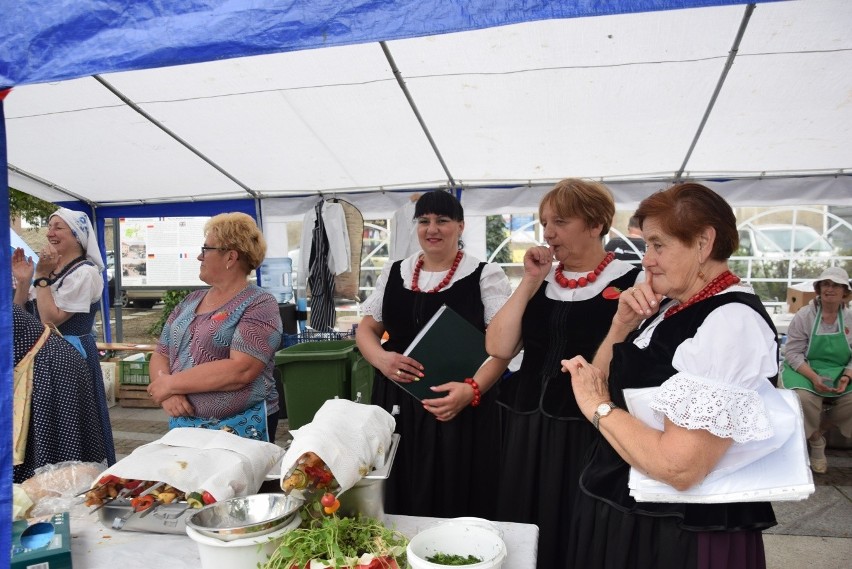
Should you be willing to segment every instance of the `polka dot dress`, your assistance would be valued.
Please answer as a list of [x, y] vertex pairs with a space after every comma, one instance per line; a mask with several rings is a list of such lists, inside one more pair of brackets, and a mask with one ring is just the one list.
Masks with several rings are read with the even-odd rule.
[[[78, 351], [58, 335], [52, 334], [36, 356], [33, 365], [33, 390], [29, 432], [24, 463], [14, 466], [14, 482], [19, 483], [31, 477], [36, 469], [46, 464], [53, 464], [65, 461], [100, 462], [107, 459], [107, 451], [99, 418], [98, 403], [88, 365]], [[37, 341], [44, 329], [40, 321], [15, 304], [13, 311], [14, 365], [18, 364]]]

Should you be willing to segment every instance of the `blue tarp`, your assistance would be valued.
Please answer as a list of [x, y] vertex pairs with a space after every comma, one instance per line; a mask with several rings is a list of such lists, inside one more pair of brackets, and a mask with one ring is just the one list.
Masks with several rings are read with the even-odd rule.
[[157, 2], [129, 0], [67, 2], [55, 0], [1, 0], [0, 5], [0, 87], [69, 79], [97, 74], [169, 66], [256, 55], [450, 33], [531, 21], [747, 3], [741, 0], [623, 0], [601, 1], [529, 0], [511, 1], [405, 0], [377, 2], [370, 0], [276, 0], [264, 2], [229, 1]]

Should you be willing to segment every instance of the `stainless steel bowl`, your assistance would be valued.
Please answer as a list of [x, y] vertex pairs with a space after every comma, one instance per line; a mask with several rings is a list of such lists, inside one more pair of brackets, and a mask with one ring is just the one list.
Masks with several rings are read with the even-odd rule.
[[302, 504], [302, 500], [280, 493], [259, 494], [242, 497], [236, 497], [206, 506], [191, 515], [185, 524], [203, 535], [226, 541], [258, 536], [275, 531], [291, 521]]

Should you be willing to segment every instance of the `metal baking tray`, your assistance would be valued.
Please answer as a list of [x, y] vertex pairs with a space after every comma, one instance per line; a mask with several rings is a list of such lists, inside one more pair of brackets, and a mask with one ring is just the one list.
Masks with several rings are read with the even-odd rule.
[[198, 509], [188, 508], [186, 502], [180, 502], [160, 505], [156, 510], [143, 517], [144, 512], [134, 513], [129, 500], [123, 499], [117, 499], [98, 510], [98, 514], [101, 522], [106, 528], [121, 531], [133, 531], [157, 533], [185, 534], [185, 520]]

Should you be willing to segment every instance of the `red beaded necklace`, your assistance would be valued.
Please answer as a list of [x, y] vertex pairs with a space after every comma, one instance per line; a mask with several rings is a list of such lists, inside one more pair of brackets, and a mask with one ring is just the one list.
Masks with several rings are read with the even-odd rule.
[[728, 270], [726, 270], [708, 283], [703, 289], [683, 303], [671, 307], [665, 311], [664, 318], [667, 318], [696, 303], [711, 297], [735, 284], [739, 283], [741, 279]]
[[460, 262], [463, 256], [463, 251], [459, 250], [447, 274], [441, 282], [434, 288], [428, 291], [421, 291], [418, 285], [420, 271], [424, 263], [424, 257], [420, 256], [415, 265], [412, 278], [411, 290], [415, 292], [420, 292], [433, 293], [437, 292], [448, 285], [457, 269]]
[[556, 281], [561, 287], [575, 289], [573, 288], [584, 287], [588, 284], [596, 281], [597, 277], [615, 257], [614, 252], [609, 252], [595, 270], [589, 273], [584, 277], [577, 279], [567, 279], [563, 273], [564, 269], [564, 264], [560, 262], [557, 266], [556, 271], [554, 276]]

